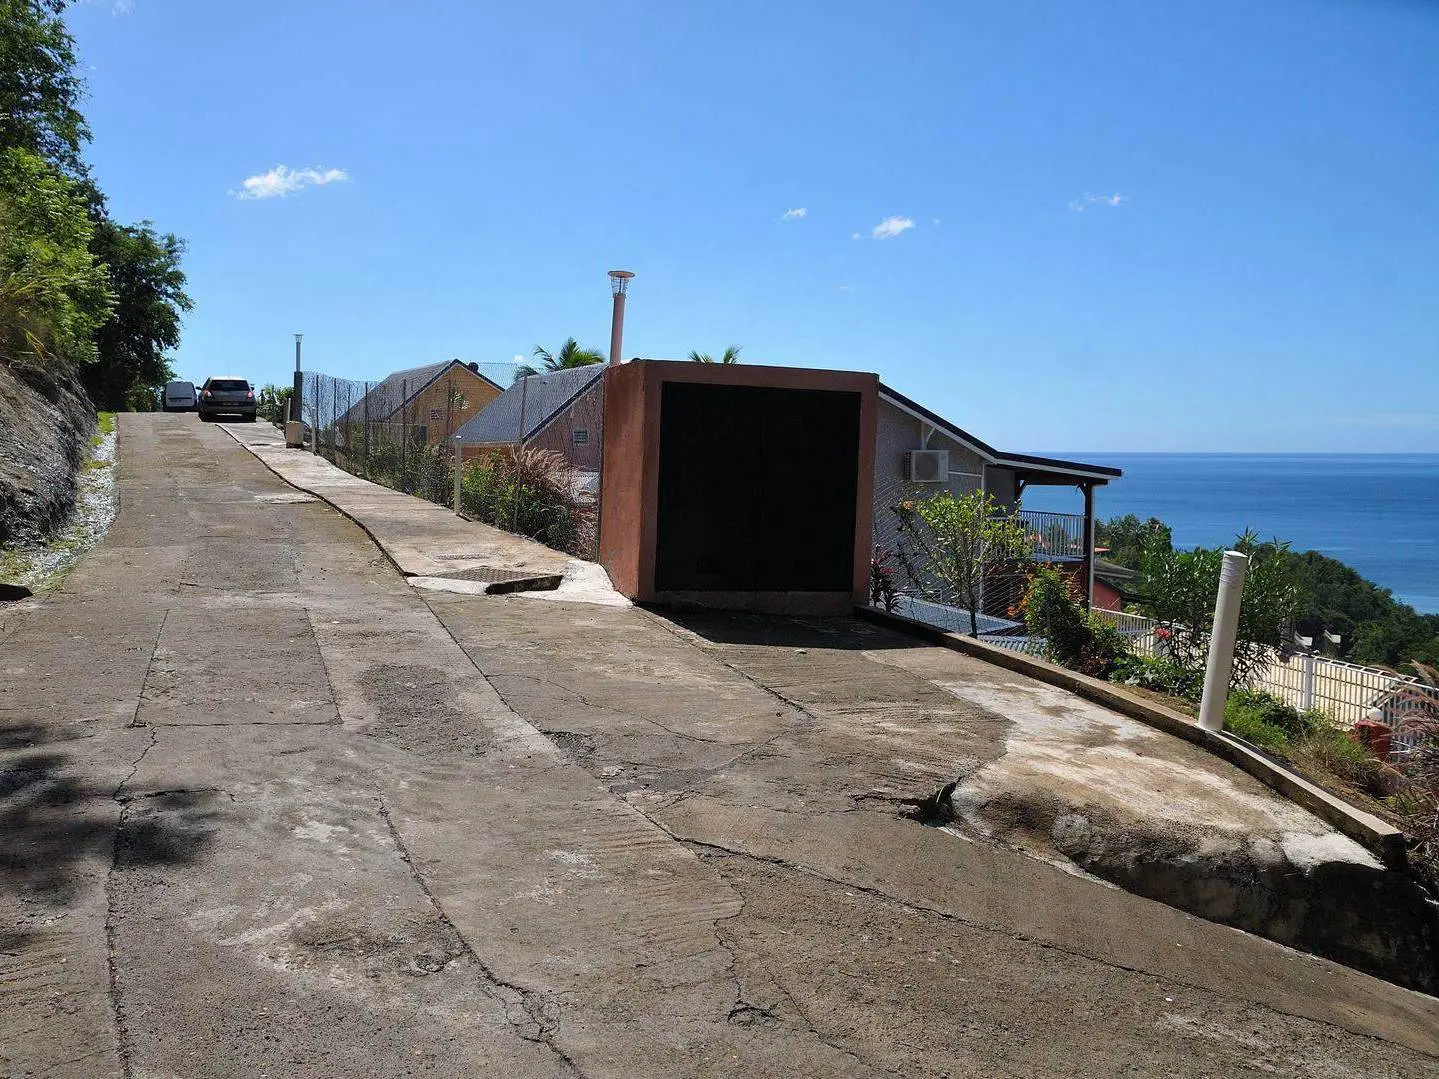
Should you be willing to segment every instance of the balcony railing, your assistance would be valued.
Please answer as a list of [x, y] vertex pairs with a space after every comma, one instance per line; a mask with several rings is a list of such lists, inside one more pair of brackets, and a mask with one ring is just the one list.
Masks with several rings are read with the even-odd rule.
[[1028, 510], [1020, 510], [1017, 515], [1029, 533], [1033, 546], [1033, 553], [1036, 558], [1056, 560], [1081, 560], [1085, 557], [1084, 542], [1084, 515]]

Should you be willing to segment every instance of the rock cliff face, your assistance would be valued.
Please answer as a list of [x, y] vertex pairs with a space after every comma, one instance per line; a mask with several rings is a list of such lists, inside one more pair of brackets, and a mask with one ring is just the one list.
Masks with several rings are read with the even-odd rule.
[[64, 523], [75, 508], [77, 473], [86, 458], [95, 428], [94, 408], [77, 378], [64, 371], [9, 368], [0, 363], [0, 547], [33, 541], [44, 537]]

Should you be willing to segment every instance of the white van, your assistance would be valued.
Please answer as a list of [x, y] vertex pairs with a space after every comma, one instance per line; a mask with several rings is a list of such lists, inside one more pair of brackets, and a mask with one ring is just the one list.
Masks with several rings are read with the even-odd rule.
[[171, 381], [166, 384], [163, 391], [162, 407], [165, 412], [178, 411], [195, 411], [197, 407], [197, 395], [193, 383], [186, 381]]

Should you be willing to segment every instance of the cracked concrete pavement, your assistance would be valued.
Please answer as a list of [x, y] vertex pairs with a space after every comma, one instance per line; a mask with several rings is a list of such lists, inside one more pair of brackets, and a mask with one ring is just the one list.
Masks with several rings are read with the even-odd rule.
[[[981, 769], [1002, 755], [1006, 724], [909, 669], [822, 644], [777, 648], [732, 635], [725, 621], [668, 621], [636, 609], [414, 591], [350, 520], [293, 492], [220, 431], [185, 416], [121, 416], [120, 514], [109, 536], [54, 594], [0, 622], [0, 822], [0, 1072], [30, 1076], [775, 1075], [1439, 1075], [1439, 1002], [1136, 896], [999, 844], [916, 825], [889, 801]], [[818, 691], [849, 679], [864, 688], [842, 699]]]

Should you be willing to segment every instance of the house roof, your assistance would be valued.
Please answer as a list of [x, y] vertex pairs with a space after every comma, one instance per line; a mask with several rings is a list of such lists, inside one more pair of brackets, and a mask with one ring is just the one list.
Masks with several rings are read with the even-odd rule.
[[[603, 375], [606, 364], [593, 364], [528, 376], [519, 380], [458, 430], [455, 437], [464, 443], [509, 445], [535, 435]], [[524, 429], [520, 431], [522, 412]]]
[[879, 390], [881, 398], [942, 431], [948, 436], [966, 446], [991, 464], [1024, 473], [1056, 473], [1090, 479], [1103, 483], [1123, 475], [1119, 468], [1024, 454], [1005, 453], [996, 449], [954, 424], [881, 382]]
[[1107, 578], [1116, 581], [1136, 580], [1140, 576], [1137, 572], [1096, 554], [1094, 565], [1096, 576]]
[[413, 400], [440, 376], [457, 367], [467, 371], [498, 389], [499, 386], [458, 359], [451, 359], [394, 372], [370, 389], [346, 414], [346, 419], [364, 410], [371, 421], [387, 420], [404, 405]]

